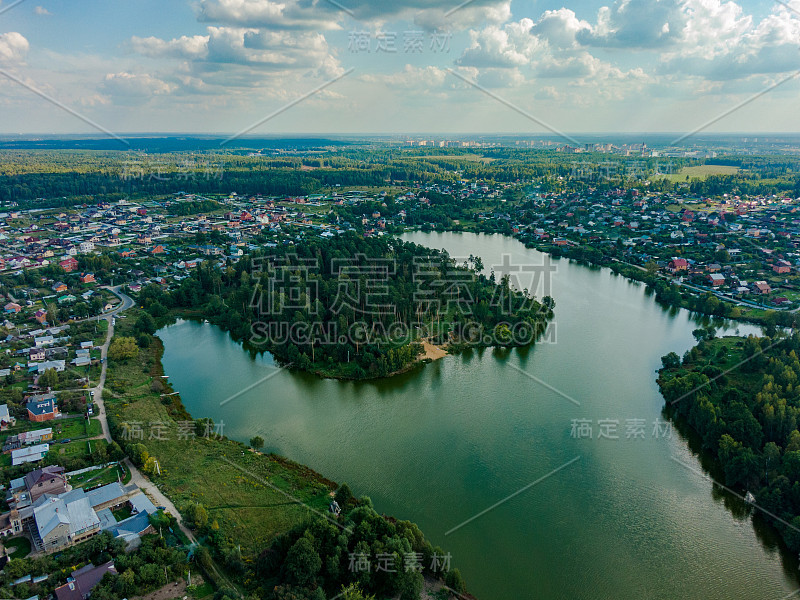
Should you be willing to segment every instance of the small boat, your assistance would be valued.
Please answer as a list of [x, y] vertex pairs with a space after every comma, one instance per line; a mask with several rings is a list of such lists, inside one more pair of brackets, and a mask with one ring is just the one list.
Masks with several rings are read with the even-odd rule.
[[756, 498], [755, 500], [755, 496], [752, 493], [748, 491], [745, 496], [745, 501], [750, 504], [755, 504]]

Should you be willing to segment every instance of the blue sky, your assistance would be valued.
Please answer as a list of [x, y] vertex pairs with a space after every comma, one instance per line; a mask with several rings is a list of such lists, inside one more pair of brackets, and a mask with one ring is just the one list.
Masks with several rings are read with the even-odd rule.
[[[245, 0], [80, 0], [26, 0], [9, 8], [15, 0], [1, 0], [0, 11], [0, 69], [114, 132], [171, 132], [234, 133], [304, 97], [253, 132], [264, 134], [299, 133], [444, 133], [509, 132], [534, 135], [548, 131], [537, 120], [557, 130], [571, 132], [683, 132], [698, 127], [800, 70], [800, 0], [757, 2], [709, 0], [635, 0], [563, 2], [548, 0]], [[92, 127], [5, 77], [0, 77], [0, 133], [91, 133]], [[800, 77], [784, 82], [709, 127], [709, 131], [800, 132]], [[509, 102], [536, 119], [531, 119], [508, 107]]]

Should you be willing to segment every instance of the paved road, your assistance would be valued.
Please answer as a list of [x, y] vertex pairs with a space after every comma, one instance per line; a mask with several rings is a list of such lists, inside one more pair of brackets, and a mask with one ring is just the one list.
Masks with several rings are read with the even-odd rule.
[[157, 506], [162, 506], [170, 513], [175, 516], [182, 531], [189, 539], [192, 543], [196, 543], [196, 539], [190, 530], [183, 525], [181, 515], [171, 501], [148, 479], [132, 464], [129, 458], [125, 458], [124, 463], [131, 473], [131, 483], [134, 483], [146, 493]]
[[102, 428], [102, 435], [109, 443], [112, 440], [107, 420], [103, 397], [103, 391], [107, 373], [107, 356], [108, 350], [114, 331], [114, 320], [119, 313], [130, 308], [134, 305], [134, 301], [120, 290], [120, 285], [113, 288], [106, 288], [121, 299], [121, 304], [109, 312], [92, 319], [105, 319], [108, 323], [108, 329], [106, 339], [104, 343], [101, 347], [101, 372], [98, 384], [96, 387], [90, 389], [90, 393], [93, 393], [93, 399], [98, 407], [98, 414]]
[[[109, 442], [112, 441], [103, 397], [103, 393], [107, 372], [107, 355], [109, 346], [114, 334], [114, 321], [118, 314], [134, 306], [135, 302], [120, 290], [120, 286], [106, 288], [122, 300], [120, 304], [112, 310], [95, 318], [104, 319], [108, 322], [108, 329], [106, 339], [101, 348], [101, 372], [98, 385], [90, 390], [94, 395], [93, 399], [98, 407], [98, 415], [102, 428], [102, 437]], [[126, 458], [124, 462], [131, 474], [131, 482], [139, 486], [153, 501], [158, 506], [164, 506], [167, 511], [174, 515], [181, 529], [191, 542], [195, 544], [196, 540], [191, 531], [183, 525], [181, 515], [169, 499]]]

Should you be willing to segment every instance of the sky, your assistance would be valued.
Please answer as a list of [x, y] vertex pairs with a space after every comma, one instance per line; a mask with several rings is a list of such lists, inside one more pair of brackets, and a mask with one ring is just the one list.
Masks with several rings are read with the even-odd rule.
[[704, 126], [707, 132], [800, 132], [800, 77], [791, 77], [800, 71], [800, 0], [615, 0], [470, 0], [59, 0], [0, 0], [0, 134], [168, 132], [230, 134], [248, 130], [255, 134], [427, 134], [508, 133], [533, 136], [551, 132], [687, 132]]

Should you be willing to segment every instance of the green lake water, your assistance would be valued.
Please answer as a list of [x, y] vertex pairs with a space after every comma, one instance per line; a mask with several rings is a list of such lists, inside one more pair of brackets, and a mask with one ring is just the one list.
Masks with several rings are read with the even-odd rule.
[[[482, 600], [553, 599], [728, 599], [779, 600], [799, 588], [795, 563], [780, 555], [773, 533], [700, 475], [676, 461], [702, 471], [698, 458], [678, 431], [652, 431], [664, 405], [654, 380], [661, 356], [673, 350], [681, 354], [695, 344], [691, 333], [699, 324], [687, 311], [664, 310], [640, 285], [608, 272], [557, 259], [549, 291], [556, 301], [554, 333], [530, 349], [472, 351], [452, 356], [389, 379], [360, 383], [325, 380], [303, 373], [281, 372], [232, 400], [227, 399], [275, 372], [270, 355], [253, 356], [212, 325], [183, 321], [161, 330], [165, 370], [191, 415], [223, 422], [226, 436], [243, 441], [261, 434], [269, 449], [311, 467], [333, 480], [348, 483], [358, 495], [369, 495], [378, 511], [418, 523], [429, 539], [447, 549], [475, 595]], [[509, 257], [511, 265], [543, 265], [544, 255], [506, 237], [448, 233], [414, 233], [403, 239], [449, 251], [452, 257], [481, 256], [487, 269]], [[592, 439], [573, 435], [573, 419], [582, 419], [592, 427]], [[602, 420], [617, 421], [616, 439], [598, 438]], [[754, 327], [732, 324], [727, 332], [754, 333]], [[472, 518], [515, 493], [512, 498], [479, 516]]]

